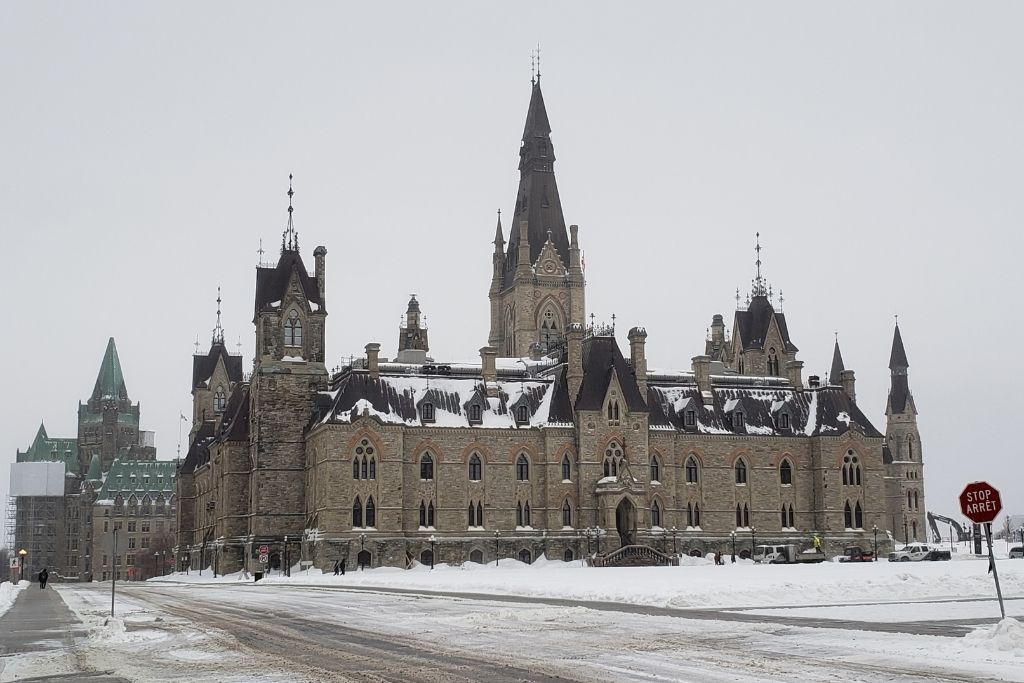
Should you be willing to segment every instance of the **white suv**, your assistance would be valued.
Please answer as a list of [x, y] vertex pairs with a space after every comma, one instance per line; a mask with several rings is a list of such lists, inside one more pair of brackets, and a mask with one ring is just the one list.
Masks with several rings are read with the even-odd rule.
[[950, 560], [950, 550], [935, 548], [923, 543], [918, 543], [905, 546], [903, 548], [890, 553], [888, 557], [889, 562], [903, 561]]
[[1017, 546], [1013, 547], [1009, 550], [1009, 559], [1024, 559], [1024, 546]]

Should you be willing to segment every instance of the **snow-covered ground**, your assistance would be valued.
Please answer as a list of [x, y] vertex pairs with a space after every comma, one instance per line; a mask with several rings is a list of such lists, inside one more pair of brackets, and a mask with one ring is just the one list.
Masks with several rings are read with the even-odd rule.
[[[478, 564], [422, 566], [409, 570], [381, 568], [350, 572], [343, 576], [293, 568], [291, 578], [275, 574], [258, 583], [262, 586], [285, 584], [405, 589], [428, 592], [454, 592], [616, 602], [674, 608], [737, 608], [813, 606], [866, 603], [897, 603], [955, 599], [979, 599], [992, 601], [978, 603], [976, 616], [999, 616], [994, 584], [985, 559], [911, 563], [828, 563], [801, 565], [758, 565], [745, 561], [718, 566], [702, 558], [683, 558], [687, 563], [680, 567], [626, 568], [590, 568], [576, 562], [546, 561], [542, 559], [529, 566], [512, 559], [502, 559], [499, 566]], [[996, 560], [1004, 596], [1024, 598], [1024, 560]], [[200, 577], [196, 571], [150, 580], [169, 583], [245, 583], [247, 577], [237, 574], [215, 578], [206, 569]], [[866, 620], [912, 621], [920, 619], [907, 609], [874, 609]]]
[[24, 580], [15, 585], [8, 581], [0, 583], [0, 616], [7, 612], [13, 604], [21, 590], [25, 589], [30, 583]]

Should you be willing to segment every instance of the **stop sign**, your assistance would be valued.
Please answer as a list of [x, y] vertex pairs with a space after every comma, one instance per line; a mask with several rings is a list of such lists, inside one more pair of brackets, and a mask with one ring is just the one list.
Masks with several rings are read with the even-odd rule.
[[973, 522], [977, 524], [991, 523], [1002, 509], [999, 491], [986, 482], [972, 482], [965, 487], [959, 497], [962, 513]]

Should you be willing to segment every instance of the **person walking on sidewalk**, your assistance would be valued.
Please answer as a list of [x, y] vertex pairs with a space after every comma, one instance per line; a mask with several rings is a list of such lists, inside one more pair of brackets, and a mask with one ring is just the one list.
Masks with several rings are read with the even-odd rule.
[[48, 572], [45, 567], [38, 573], [38, 579], [40, 584], [40, 588], [43, 589], [45, 588], [48, 578]]

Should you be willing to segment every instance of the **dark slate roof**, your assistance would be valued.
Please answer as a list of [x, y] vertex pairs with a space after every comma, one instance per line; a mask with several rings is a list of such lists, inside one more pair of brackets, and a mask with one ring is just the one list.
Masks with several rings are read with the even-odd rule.
[[188, 451], [185, 457], [182, 461], [178, 469], [179, 474], [191, 473], [209, 460], [209, 451], [208, 446], [214, 437], [215, 421], [204, 421], [195, 435], [191, 443]]
[[[469, 427], [467, 407], [476, 400], [481, 404], [483, 421], [479, 428], [517, 428], [511, 408], [521, 400], [526, 400], [530, 414], [530, 426], [540, 426], [559, 421], [552, 417], [550, 408], [554, 382], [550, 379], [509, 379], [498, 382], [498, 397], [491, 399], [485, 398], [480, 377], [432, 377], [421, 375], [384, 375], [374, 378], [364, 371], [349, 371], [337, 379], [330, 392], [320, 395], [323, 399], [317, 401], [320, 411], [320, 421], [353, 421], [365, 412], [383, 422], [416, 426], [424, 424], [442, 427]], [[422, 423], [420, 408], [427, 400], [434, 405], [435, 419], [432, 423]]]
[[241, 382], [243, 377], [242, 356], [229, 354], [222, 341], [215, 341], [206, 355], [193, 355], [193, 373], [192, 388], [194, 389], [207, 382], [212, 376], [219, 358], [223, 358], [229, 380], [234, 383]]
[[612, 375], [613, 368], [618, 378], [623, 394], [623, 398], [629, 410], [642, 412], [647, 410], [647, 405], [639, 390], [633, 370], [623, 357], [614, 337], [593, 336], [583, 341], [583, 365], [584, 377], [576, 403], [576, 410], [602, 410]]
[[892, 464], [894, 460], [892, 454], [891, 450], [888, 444], [883, 444], [882, 454], [883, 456], [883, 464]]
[[518, 263], [518, 250], [520, 238], [520, 223], [527, 220], [530, 246], [530, 265], [535, 264], [550, 232], [552, 241], [564, 267], [569, 268], [569, 241], [553, 167], [555, 157], [550, 137], [550, 126], [538, 78], [533, 87], [520, 152], [520, 179], [505, 261], [504, 286], [510, 285]]
[[899, 368], [907, 369], [909, 365], [903, 343], [900, 330], [897, 323], [895, 328], [889, 364], [890, 371]]
[[784, 343], [786, 352], [794, 353], [799, 350], [790, 340], [787, 323], [784, 314], [780, 312], [775, 312], [771, 304], [766, 296], [759, 295], [752, 298], [750, 304], [746, 310], [737, 310], [735, 314], [736, 327], [742, 340], [744, 350], [751, 349], [762, 349], [773, 317], [775, 320]]
[[910, 392], [907, 374], [893, 374], [891, 377], [891, 384], [888, 401], [890, 409], [894, 413], [902, 413], [906, 411]]
[[277, 266], [273, 268], [258, 267], [257, 272], [255, 302], [255, 314], [268, 307], [274, 302], [281, 300], [287, 289], [293, 270], [297, 272], [304, 295], [311, 303], [321, 305], [319, 291], [314, 277], [310, 276], [304, 265], [299, 252], [286, 249], [282, 253]]
[[836, 340], [831, 368], [828, 379], [829, 384], [833, 385], [837, 385], [841, 384], [841, 374], [845, 369], [838, 341]]
[[218, 441], [247, 441], [249, 433], [250, 388], [248, 384], [238, 383], [231, 393], [225, 405], [225, 409], [222, 416], [217, 437]]
[[[706, 407], [696, 385], [659, 385], [651, 385], [648, 392], [652, 426], [666, 424], [680, 430], [706, 434], [786, 435], [800, 436], [841, 435], [855, 424], [866, 437], [882, 437], [880, 433], [840, 387], [828, 387], [798, 392], [789, 388], [743, 387], [712, 387], [712, 404]], [[697, 424], [695, 428], [685, 428], [684, 411], [696, 410]], [[744, 415], [743, 427], [735, 425], [732, 418], [736, 408], [741, 408]], [[779, 417], [785, 411], [790, 415], [790, 429], [781, 429]]]

